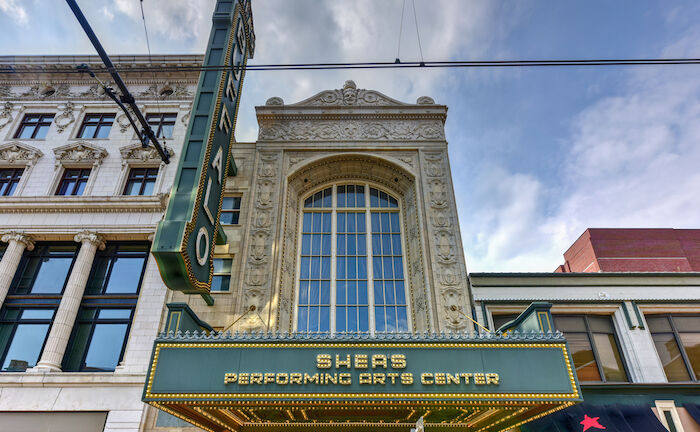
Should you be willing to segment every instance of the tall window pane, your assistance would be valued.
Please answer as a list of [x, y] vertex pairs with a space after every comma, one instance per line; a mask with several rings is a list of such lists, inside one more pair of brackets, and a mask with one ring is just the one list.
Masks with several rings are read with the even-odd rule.
[[[302, 247], [300, 261], [300, 279], [298, 319], [298, 330], [312, 332], [330, 332], [330, 309], [331, 305], [330, 296], [331, 262], [331, 222], [332, 214], [328, 212], [304, 212], [302, 226]], [[314, 196], [311, 205], [315, 207], [325, 206], [324, 192], [320, 192], [318, 197]]]
[[[365, 332], [369, 330], [367, 279], [366, 228], [366, 212], [338, 212], [337, 217], [337, 228], [336, 247], [337, 251], [336, 282], [336, 330], [342, 332], [346, 331], [355, 332]], [[350, 195], [351, 207], [356, 207], [354, 190]]]
[[689, 381], [700, 381], [700, 316], [694, 315], [649, 315], [646, 319], [660, 359], [664, 368], [668, 382]]
[[35, 366], [39, 358], [49, 330], [55, 309], [38, 309], [6, 307], [0, 312], [0, 353], [2, 364], [1, 370], [11, 372], [24, 371], [28, 368]]
[[10, 196], [14, 195], [14, 193], [23, 173], [24, 169], [20, 168], [18, 169], [12, 168], [7, 169], [0, 169], [0, 196]]
[[[397, 199], [384, 192], [364, 184], [341, 184], [318, 191], [304, 198], [301, 219], [301, 236], [299, 248], [299, 274], [297, 318], [297, 330], [303, 332], [404, 332], [409, 330], [408, 309], [404, 274], [400, 216]], [[327, 320], [332, 315], [334, 321]]]
[[11, 293], [16, 295], [27, 294], [61, 294], [67, 282], [72, 264], [76, 255], [77, 247], [72, 245], [37, 245], [33, 251], [26, 252], [11, 288]]

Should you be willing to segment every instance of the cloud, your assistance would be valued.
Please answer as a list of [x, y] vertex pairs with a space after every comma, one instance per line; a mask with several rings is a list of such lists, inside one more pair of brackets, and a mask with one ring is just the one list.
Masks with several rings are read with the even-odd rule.
[[[161, 35], [174, 41], [188, 41], [193, 42], [195, 47], [200, 51], [204, 51], [211, 24], [211, 16], [214, 4], [214, 0], [198, 0], [194, 2], [187, 0], [169, 0], [165, 1], [152, 1], [143, 3], [144, 13], [149, 31], [155, 34]], [[115, 9], [134, 20], [142, 20], [139, 0], [114, 0]]]
[[25, 8], [19, 4], [18, 0], [0, 0], [0, 11], [6, 14], [11, 18], [15, 20], [22, 25], [26, 25], [28, 22], [28, 15]]

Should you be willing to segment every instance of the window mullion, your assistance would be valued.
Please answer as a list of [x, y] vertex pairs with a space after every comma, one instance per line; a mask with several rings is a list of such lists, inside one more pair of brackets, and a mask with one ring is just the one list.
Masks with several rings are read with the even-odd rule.
[[336, 281], [337, 241], [337, 222], [335, 200], [335, 188], [334, 186], [332, 197], [331, 226], [331, 258], [330, 281], [330, 319], [329, 328], [332, 335], [336, 333]]
[[[375, 331], [374, 292], [373, 260], [371, 236], [372, 231], [371, 222], [371, 210], [367, 204], [366, 206], [365, 214], [366, 220], [366, 235], [367, 283], [368, 307], [369, 327], [370, 335], [375, 336]], [[369, 188], [367, 187], [366, 199], [367, 201], [369, 198]]]
[[679, 333], [676, 328], [672, 315], [668, 315], [667, 318], [671, 326], [674, 338], [679, 348], [680, 353], [688, 371], [691, 381], [697, 381], [696, 376], [691, 363], [688, 358], [681, 338]]
[[586, 328], [587, 335], [592, 349], [593, 355], [597, 365], [602, 382], [606, 382], [607, 380], [604, 374], [603, 366], [602, 365], [598, 354], [597, 349], [593, 335], [593, 333], [590, 328], [588, 321], [588, 317], [585, 315], [583, 315], [584, 321]]

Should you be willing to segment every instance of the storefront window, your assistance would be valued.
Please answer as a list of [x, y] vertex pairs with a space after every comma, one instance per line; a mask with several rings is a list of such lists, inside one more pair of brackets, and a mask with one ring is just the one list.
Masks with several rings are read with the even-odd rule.
[[399, 204], [395, 198], [384, 192], [365, 184], [334, 185], [315, 193], [305, 199], [302, 213], [297, 321], [297, 330], [304, 332], [404, 332], [409, 331]]
[[651, 333], [660, 359], [664, 368], [668, 382], [687, 381], [700, 381], [700, 316], [682, 315], [652, 315], [646, 317], [647, 324]]
[[563, 332], [568, 342], [578, 377], [579, 381], [627, 382], [628, 380], [621, 351], [620, 351], [611, 317], [607, 316], [587, 315], [554, 315], [554, 321], [556, 329]]

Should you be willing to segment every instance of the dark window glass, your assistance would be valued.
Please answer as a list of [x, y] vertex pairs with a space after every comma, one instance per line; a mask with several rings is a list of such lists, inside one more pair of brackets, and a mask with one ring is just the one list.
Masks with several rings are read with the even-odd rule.
[[71, 348], [64, 360], [64, 371], [113, 371], [121, 360], [126, 343], [133, 308], [116, 309], [98, 308], [83, 306], [79, 312], [71, 343]]
[[101, 139], [108, 138], [111, 128], [115, 118], [115, 114], [86, 114], [78, 134], [78, 138], [95, 139]]
[[24, 371], [28, 368], [35, 366], [40, 356], [51, 324], [55, 309], [51, 308], [26, 308], [6, 306], [0, 312], [0, 359], [2, 366], [1, 370], [13, 372]]
[[158, 138], [172, 138], [174, 126], [178, 114], [170, 113], [165, 114], [147, 114], [147, 120], [149, 124]]
[[41, 139], [45, 138], [54, 117], [54, 114], [26, 114], [19, 126], [13, 138], [22, 139]]
[[0, 196], [12, 196], [14, 193], [23, 173], [24, 169], [20, 168], [11, 168], [7, 169], [0, 169]]
[[56, 191], [56, 195], [71, 196], [78, 196], [82, 195], [87, 184], [90, 175], [91, 169], [87, 168], [88, 169], [65, 169]]
[[141, 195], [152, 195], [158, 174], [159, 170], [158, 168], [131, 168], [128, 175], [123, 194], [132, 196]]
[[609, 316], [583, 315], [554, 315], [555, 328], [562, 331], [567, 339], [579, 380], [584, 381], [622, 382], [628, 381], [623, 358], [619, 348], [612, 321]]
[[505, 324], [511, 321], [512, 321], [520, 315], [518, 314], [504, 314], [500, 315], [493, 315], [492, 318], [494, 325], [494, 329], [492, 330], [497, 330]]
[[85, 292], [90, 295], [115, 294], [137, 294], [139, 289], [148, 256], [149, 249], [147, 244], [113, 243], [107, 246], [104, 251], [98, 251], [94, 260], [91, 275]]
[[213, 263], [214, 268], [214, 272], [212, 280], [211, 291], [229, 291], [231, 271], [232, 259], [214, 258]]
[[220, 219], [221, 224], [231, 225], [235, 225], [239, 224], [241, 201], [241, 197], [223, 197], [222, 209]]
[[26, 251], [9, 292], [13, 295], [40, 294], [61, 294], [67, 282], [76, 254], [77, 246], [73, 245], [37, 245], [33, 251]]
[[63, 371], [113, 371], [122, 359], [138, 297], [149, 253], [149, 245], [142, 243], [125, 242], [121, 243], [109, 243], [105, 249], [97, 252], [69, 345], [63, 363]]
[[647, 324], [651, 333], [660, 359], [664, 368], [668, 382], [687, 381], [700, 381], [700, 316], [680, 315], [653, 315], [646, 317]]

